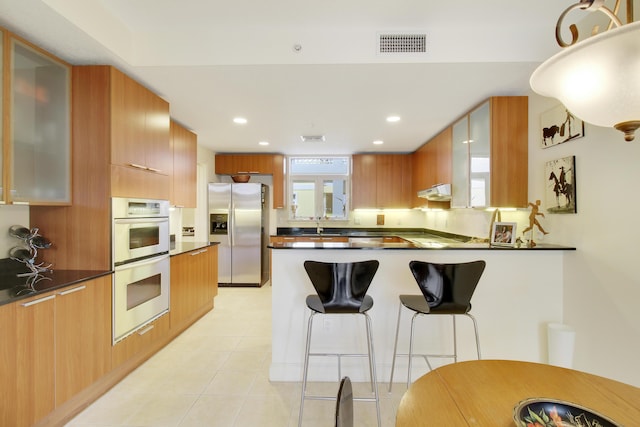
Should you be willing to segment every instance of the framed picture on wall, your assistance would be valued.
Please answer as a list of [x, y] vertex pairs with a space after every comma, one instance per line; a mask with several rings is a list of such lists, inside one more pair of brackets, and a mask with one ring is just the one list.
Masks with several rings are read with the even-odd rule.
[[495, 222], [492, 229], [491, 238], [491, 246], [514, 246], [516, 239], [516, 229], [517, 223], [513, 222]]
[[580, 138], [584, 136], [584, 122], [576, 117], [562, 104], [559, 104], [554, 107], [542, 113], [540, 118], [541, 140], [541, 148], [547, 148], [575, 139]]
[[547, 180], [545, 188], [546, 202], [546, 210], [550, 213], [577, 213], [576, 196], [576, 184], [575, 161], [575, 156], [566, 157], [550, 161], [545, 164], [545, 176]]

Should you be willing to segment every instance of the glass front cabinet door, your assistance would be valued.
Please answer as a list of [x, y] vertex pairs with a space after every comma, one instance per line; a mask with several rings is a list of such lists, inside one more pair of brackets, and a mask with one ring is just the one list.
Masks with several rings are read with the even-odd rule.
[[10, 144], [11, 161], [9, 167], [8, 181], [3, 199], [9, 203], [52, 204], [70, 204], [71, 198], [70, 89], [71, 66], [18, 39], [10, 38], [10, 94], [9, 113], [10, 141], [4, 141]]

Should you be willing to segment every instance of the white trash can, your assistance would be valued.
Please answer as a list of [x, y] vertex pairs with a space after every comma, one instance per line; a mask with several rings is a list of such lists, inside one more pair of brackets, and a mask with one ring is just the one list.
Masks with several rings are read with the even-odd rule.
[[571, 327], [567, 325], [558, 323], [548, 323], [548, 364], [566, 368], [573, 368], [573, 362], [575, 339], [575, 330]]

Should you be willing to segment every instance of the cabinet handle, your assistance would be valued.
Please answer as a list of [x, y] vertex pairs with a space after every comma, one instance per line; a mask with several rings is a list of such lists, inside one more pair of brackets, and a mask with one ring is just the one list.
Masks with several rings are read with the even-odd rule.
[[247, 173], [252, 174], [258, 174], [261, 172], [259, 171], [250, 171]]
[[192, 251], [191, 256], [195, 256], [206, 252], [206, 250], [201, 250], [199, 251], [193, 252]]
[[29, 205], [29, 202], [19, 201], [12, 201], [11, 204], [16, 205]]
[[129, 166], [140, 169], [145, 169], [146, 171], [147, 167], [142, 165], [131, 163], [129, 163]]
[[296, 238], [294, 237], [284, 237], [283, 240], [296, 240]]
[[147, 327], [146, 328], [139, 331], [138, 330], [138, 335], [142, 336], [143, 335], [152, 330], [152, 329], [156, 326], [152, 324]]
[[154, 168], [148, 167], [146, 167], [147, 170], [158, 173], [161, 172], [161, 169]]
[[248, 174], [251, 172], [247, 171], [238, 171], [237, 174]]
[[72, 293], [80, 291], [86, 289], [86, 285], [82, 285], [75, 288], [58, 292], [58, 295], [64, 296]]
[[28, 307], [31, 306], [50, 300], [55, 298], [55, 295], [51, 295], [46, 297], [31, 301], [26, 303], [24, 303], [20, 304], [24, 307]]

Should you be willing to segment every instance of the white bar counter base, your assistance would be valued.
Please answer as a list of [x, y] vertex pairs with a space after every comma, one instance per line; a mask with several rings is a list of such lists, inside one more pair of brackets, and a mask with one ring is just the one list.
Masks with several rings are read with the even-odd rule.
[[[410, 260], [418, 260], [441, 263], [463, 262], [482, 259], [486, 261], [486, 268], [472, 299], [472, 313], [478, 321], [482, 358], [515, 360], [547, 363], [547, 323], [562, 321], [563, 293], [563, 251], [415, 249], [389, 250], [290, 249], [270, 249], [272, 257], [272, 357], [270, 369], [270, 381], [301, 381], [309, 309], [305, 305], [305, 296], [316, 293], [303, 267], [304, 261], [345, 262], [378, 259], [381, 265], [367, 293], [374, 299], [374, 306], [369, 312], [372, 322], [378, 381], [386, 382], [389, 378], [400, 294], [421, 294], [408, 266]], [[366, 336], [363, 316], [347, 315], [315, 316], [311, 352], [366, 353]], [[416, 325], [414, 349], [416, 353], [438, 353], [451, 348], [452, 330], [449, 315], [418, 319]], [[472, 320], [460, 315], [457, 319], [459, 361], [476, 359]], [[336, 358], [311, 357], [308, 381], [340, 381]], [[342, 374], [357, 382], [368, 381], [367, 358], [342, 358]], [[403, 308], [398, 351], [407, 354], [411, 312]], [[393, 381], [406, 382], [407, 357], [398, 357]], [[417, 378], [429, 370], [424, 360], [415, 358], [412, 379]], [[450, 363], [450, 359], [431, 359], [433, 368]]]

